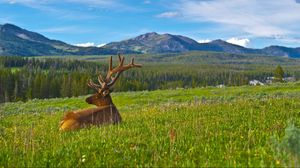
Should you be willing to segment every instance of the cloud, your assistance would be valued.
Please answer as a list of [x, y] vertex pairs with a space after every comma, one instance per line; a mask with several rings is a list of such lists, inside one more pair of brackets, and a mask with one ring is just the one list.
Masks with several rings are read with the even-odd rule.
[[101, 47], [105, 45], [104, 43], [102, 44], [97, 45], [93, 42], [88, 42], [86, 43], [82, 43], [74, 44], [75, 46], [82, 47]]
[[[241, 46], [246, 47], [250, 44], [250, 40], [246, 38], [238, 38], [232, 37], [234, 38], [229, 38], [231, 39], [226, 40], [226, 42], [237, 45]], [[207, 39], [201, 39], [196, 42], [201, 43], [208, 43], [212, 41], [213, 40]]]
[[44, 0], [0, 0], [0, 3], [16, 4], [20, 4], [28, 6], [43, 5], [47, 6], [50, 5], [60, 3], [66, 3], [79, 4], [96, 7], [100, 7], [102, 8], [118, 6], [121, 5], [115, 0], [77, 0], [48, 0], [50, 1]]
[[278, 41], [280, 41], [284, 43], [287, 43], [300, 44], [300, 38], [298, 37], [290, 37], [282, 36], [279, 36], [272, 38]]
[[212, 41], [213, 40], [207, 39], [203, 39], [196, 41], [199, 43], [208, 43]]
[[180, 16], [179, 12], [166, 12], [162, 13], [158, 15], [156, 15], [156, 17], [163, 18], [173, 18], [179, 16]]
[[64, 33], [69, 32], [75, 30], [75, 27], [56, 27], [54, 28], [49, 28], [37, 30], [39, 32], [54, 33]]
[[[0, 0], [0, 4], [2, 3], [6, 4], [15, 5], [21, 5], [30, 8], [34, 9], [58, 16], [59, 19], [81, 20], [84, 19], [94, 19], [98, 17], [97, 15], [86, 12], [83, 10], [105, 9], [121, 11], [124, 11], [133, 10], [133, 8], [124, 4], [118, 2], [120, 1], [116, 0]], [[82, 10], [78, 10], [78, 4]], [[68, 5], [68, 8], [63, 7]]]
[[58, 19], [63, 19], [78, 20], [92, 18], [96, 18], [86, 13], [80, 12], [78, 12], [78, 10], [67, 9], [65, 8], [61, 8], [56, 5], [58, 1], [59, 2], [63, 3], [66, 1], [51, 0], [53, 1], [39, 0], [0, 0], [0, 4], [2, 3], [6, 3], [12, 5], [20, 5], [40, 11], [41, 11], [47, 14], [51, 14], [57, 16]]
[[116, 2], [118, 1], [112, 0], [63, 0], [66, 2], [71, 3], [75, 3], [85, 5], [92, 7], [103, 8], [112, 8], [121, 6], [122, 5]]
[[194, 0], [181, 0], [171, 8], [179, 13], [182, 20], [203, 23], [208, 22], [215, 23], [221, 27], [226, 27], [230, 33], [234, 32], [245, 35], [257, 37], [270, 37], [291, 35], [296, 34], [300, 27], [300, 5], [295, 0], [286, 0], [282, 1], [266, 0], [261, 1], [257, 0], [229, 0], [231, 1], [217, 0], [202, 1]]
[[90, 47], [95, 46], [95, 43], [91, 42], [86, 42], [88, 43], [82, 43], [74, 44], [75, 46], [84, 47]]
[[103, 43], [96, 46], [97, 47], [102, 47], [107, 44], [105, 43]]
[[231, 38], [227, 40], [226, 41], [226, 42], [237, 45], [241, 46], [246, 47], [249, 45], [250, 41], [250, 40], [246, 38], [242, 39], [236, 38]]
[[64, 27], [50, 27], [48, 28], [35, 30], [35, 31], [43, 33], [77, 33], [75, 34], [81, 33], [85, 33], [94, 32], [94, 30], [92, 29], [84, 28], [76, 26], [66, 26]]

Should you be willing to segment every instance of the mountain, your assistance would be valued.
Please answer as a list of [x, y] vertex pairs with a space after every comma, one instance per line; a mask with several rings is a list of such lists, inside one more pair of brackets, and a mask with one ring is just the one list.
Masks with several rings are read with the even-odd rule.
[[300, 58], [300, 47], [296, 48], [291, 48], [280, 46], [268, 46], [270, 47], [266, 47], [261, 50], [263, 54], [268, 55], [280, 56], [296, 58]]
[[199, 43], [194, 40], [184, 36], [167, 34], [160, 34], [153, 32], [147, 33], [136, 37], [118, 42], [109, 43], [102, 48], [121, 50], [130, 50], [143, 53], [173, 53], [191, 51], [206, 51], [223, 52], [235, 54], [254, 54], [274, 56], [286, 56], [296, 58], [300, 58], [300, 48], [292, 48], [277, 46], [272, 46], [261, 49], [255, 49], [247, 48], [233, 44], [227, 42], [219, 39], [206, 43]]
[[153, 32], [147, 33], [130, 39], [118, 42], [113, 42], [108, 44], [104, 46], [104, 48], [120, 50], [131, 50], [143, 53], [154, 53], [183, 52], [196, 50], [199, 51], [208, 51], [225, 52], [239, 54], [254, 53], [258, 53], [258, 51], [254, 49], [249, 49], [220, 40], [215, 40], [211, 42], [207, 43], [200, 43], [190, 38], [179, 35], [164, 34], [160, 34]]
[[262, 54], [256, 49], [252, 49], [243, 47], [238, 45], [232, 44], [222, 40], [218, 39], [219, 40], [215, 40], [208, 43], [199, 43], [199, 47], [198, 50], [202, 51], [206, 51], [223, 52], [235, 54]]
[[[61, 41], [55, 40], [51, 40], [40, 34], [26, 30], [14, 25], [10, 24], [0, 25], [0, 55], [9, 56], [28, 56], [51, 55], [88, 55], [111, 54], [115, 54], [119, 51], [111, 49], [94, 47], [79, 47], [68, 44]], [[136, 53], [131, 51], [121, 51], [124, 53]]]
[[280, 56], [296, 58], [300, 58], [300, 48], [291, 48], [280, 46], [271, 46], [260, 49], [255, 49], [247, 48], [229, 43], [220, 39], [212, 41], [208, 43], [200, 43], [190, 38], [181, 35], [163, 34], [159, 34], [155, 32], [148, 33], [129, 39], [118, 42], [113, 42], [101, 47], [81, 47], [75, 46], [56, 40], [52, 40], [40, 34], [26, 30], [11, 24], [0, 25], [0, 55], [5, 56], [24, 56], [57, 55], [92, 55], [115, 54], [119, 52], [124, 54], [153, 53], [151, 54], [162, 53], [178, 53], [192, 51], [205, 51], [222, 52], [234, 54], [251, 54], [273, 56]]
[[150, 32], [152, 33], [147, 33], [136, 37], [131, 39], [126, 40], [119, 42], [112, 42], [102, 47], [104, 48], [120, 50], [131, 50], [143, 53], [156, 53], [177, 52], [184, 52], [193, 50], [197, 50], [199, 43], [189, 38], [182, 36], [178, 35], [164, 34], [158, 34], [154, 32]]

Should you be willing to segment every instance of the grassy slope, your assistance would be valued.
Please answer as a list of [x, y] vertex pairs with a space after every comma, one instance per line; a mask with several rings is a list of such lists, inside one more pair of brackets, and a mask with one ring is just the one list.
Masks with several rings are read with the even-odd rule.
[[73, 98], [41, 100], [33, 100], [26, 103], [12, 103], [2, 104], [0, 108], [0, 166], [10, 167], [15, 166], [87, 166], [134, 166], [139, 165], [150, 166], [283, 166], [287, 164], [284, 159], [278, 157], [271, 140], [274, 135], [277, 139], [284, 136], [284, 131], [290, 119], [299, 125], [300, 121], [300, 83], [253, 87], [246, 86], [240, 87], [186, 89], [145, 92], [116, 93], [112, 95], [115, 103], [121, 113], [124, 122], [119, 125], [96, 127], [73, 132], [63, 133], [58, 133], [58, 124], [64, 112], [73, 109], [89, 107], [84, 101], [85, 97]]
[[[123, 56], [130, 57], [134, 56], [137, 62], [145, 64], [149, 64], [153, 63], [155, 64], [159, 63], [166, 64], [188, 64], [186, 63], [193, 64], [227, 64], [258, 65], [277, 65], [277, 64], [289, 66], [296, 65], [300, 65], [300, 59], [296, 59], [276, 56], [270, 56], [247, 54], [231, 54], [220, 52], [214, 52], [194, 51], [189, 52], [179, 53], [155, 54], [128, 54]], [[34, 57], [39, 59], [50, 58], [57, 58], [72, 59], [92, 61], [101, 62], [107, 63], [108, 57], [111, 55], [87, 55], [83, 56], [42, 56]], [[111, 56], [116, 57], [116, 54]], [[130, 60], [127, 57], [126, 60]]]

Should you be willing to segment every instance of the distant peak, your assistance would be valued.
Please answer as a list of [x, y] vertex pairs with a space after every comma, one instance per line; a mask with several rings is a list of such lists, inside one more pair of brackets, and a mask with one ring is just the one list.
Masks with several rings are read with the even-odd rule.
[[7, 23], [6, 23], [1, 26], [6, 27], [15, 27], [19, 28], [19, 27], [13, 24]]
[[7, 23], [5, 25], [4, 23], [1, 27], [4, 29], [8, 29], [17, 30], [21, 30], [23, 29], [13, 24]]
[[146, 33], [139, 36], [149, 37], [154, 36], [158, 36], [159, 34], [155, 32], [148, 32], [150, 33]]
[[142, 40], [154, 37], [159, 36], [159, 34], [155, 32], [151, 32], [147, 33], [140, 35], [135, 38], [137, 40]]
[[158, 35], [158, 33], [154, 32], [150, 32], [148, 33], [144, 34], [146, 35]]
[[211, 41], [211, 43], [228, 43], [226, 41], [219, 39]]

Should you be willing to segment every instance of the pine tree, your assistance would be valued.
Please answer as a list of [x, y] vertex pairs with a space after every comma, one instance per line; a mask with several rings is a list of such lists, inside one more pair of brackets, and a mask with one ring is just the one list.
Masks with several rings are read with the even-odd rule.
[[283, 82], [284, 74], [284, 72], [281, 66], [279, 65], [278, 65], [275, 70], [274, 73], [274, 81], [277, 82]]

